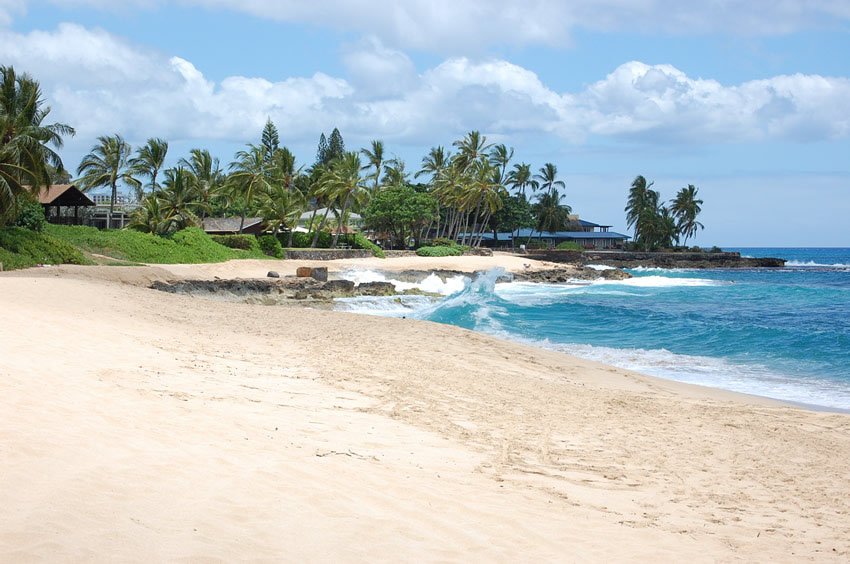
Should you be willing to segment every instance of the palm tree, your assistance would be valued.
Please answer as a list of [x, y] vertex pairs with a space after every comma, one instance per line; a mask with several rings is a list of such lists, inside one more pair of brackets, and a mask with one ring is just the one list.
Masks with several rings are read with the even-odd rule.
[[[157, 180], [158, 172], [163, 168], [168, 149], [168, 142], [160, 138], [150, 138], [145, 145], [137, 149], [136, 155], [129, 163], [134, 175], [151, 178], [151, 193], [155, 195], [158, 187]], [[137, 196], [137, 200], [141, 200], [141, 191]]]
[[569, 216], [572, 210], [570, 206], [561, 204], [562, 197], [556, 188], [549, 192], [542, 193], [534, 207], [535, 214], [537, 218], [536, 228], [540, 234], [541, 240], [544, 232], [555, 232], [563, 230], [569, 222]]
[[549, 194], [558, 187], [565, 188], [565, 184], [563, 181], [557, 180], [557, 167], [551, 163], [546, 163], [543, 167], [539, 169], [539, 174], [534, 175], [534, 180], [538, 182], [541, 189], [545, 190]]
[[213, 158], [208, 150], [196, 149], [191, 149], [189, 160], [184, 158], [179, 161], [178, 166], [186, 169], [193, 177], [195, 190], [198, 200], [201, 204], [200, 213], [201, 223], [205, 218], [207, 213], [212, 206], [214, 199], [221, 195], [226, 181], [225, 175], [221, 169], [218, 158]]
[[491, 164], [497, 167], [499, 171], [499, 183], [504, 185], [507, 177], [507, 168], [509, 163], [513, 157], [514, 153], [514, 149], [512, 148], [508, 149], [505, 144], [500, 144], [493, 147], [490, 154], [490, 160]]
[[368, 160], [363, 166], [363, 170], [374, 168], [374, 173], [370, 175], [374, 182], [374, 190], [377, 190], [380, 184], [380, 174], [383, 167], [384, 157], [384, 146], [382, 141], [378, 140], [373, 140], [371, 143], [371, 150], [367, 149], [361, 149], [360, 153]]
[[689, 238], [694, 236], [698, 229], [702, 229], [705, 227], [695, 219], [701, 211], [702, 200], [697, 198], [698, 189], [693, 185], [688, 185], [688, 187], [680, 189], [672, 203], [671, 210], [676, 222], [677, 229], [684, 238], [683, 243], [685, 246]]
[[486, 152], [492, 145], [486, 143], [486, 137], [481, 135], [479, 131], [471, 131], [461, 140], [456, 141], [452, 144], [458, 149], [458, 153], [455, 157], [454, 163], [459, 167], [462, 172], [469, 170], [475, 161], [486, 157]]
[[517, 163], [513, 168], [507, 177], [507, 184], [511, 185], [524, 200], [527, 200], [526, 193], [526, 189], [530, 187], [535, 192], [539, 186], [538, 182], [534, 179], [530, 167], [532, 165], [525, 163]]
[[409, 175], [405, 170], [405, 162], [397, 157], [393, 157], [395, 158], [388, 160], [384, 166], [384, 183], [386, 186], [395, 187], [403, 186], [409, 182]]
[[306, 206], [306, 201], [303, 195], [297, 190], [292, 190], [281, 184], [271, 186], [271, 190], [263, 195], [260, 209], [260, 213], [266, 224], [278, 233], [282, 228], [289, 232], [288, 247], [292, 247], [293, 230], [297, 225]]
[[131, 147], [118, 133], [114, 135], [98, 137], [98, 144], [93, 146], [90, 153], [83, 158], [77, 170], [77, 174], [81, 175], [79, 182], [85, 192], [93, 188], [107, 186], [111, 187], [111, 197], [109, 213], [107, 220], [107, 229], [111, 229], [111, 221], [117, 196], [117, 185], [119, 181], [135, 188], [141, 183], [133, 177], [133, 173], [129, 166]]
[[269, 191], [271, 187], [265, 168], [265, 147], [248, 144], [248, 149], [237, 152], [235, 156], [236, 160], [230, 164], [231, 173], [228, 179], [233, 199], [239, 202], [241, 208], [239, 233], [242, 233], [247, 210], [252, 208], [255, 199], [260, 193]]
[[369, 192], [360, 175], [362, 167], [358, 154], [354, 152], [348, 152], [340, 159], [334, 162], [329, 172], [322, 181], [324, 192], [331, 201], [341, 202], [339, 215], [340, 221], [333, 239], [333, 246], [336, 246], [347, 213], [352, 203], [363, 204], [368, 196]]
[[75, 132], [70, 126], [60, 123], [48, 124], [44, 123], [51, 110], [44, 102], [39, 84], [27, 74], [17, 75], [12, 67], [0, 66], [0, 225], [16, 215], [19, 197], [29, 197], [28, 187], [45, 187], [51, 183], [51, 169], [63, 174], [64, 170], [61, 158], [51, 147], [62, 149], [64, 135], [74, 136]]
[[442, 146], [439, 146], [431, 148], [427, 156], [423, 157], [420, 170], [414, 174], [414, 179], [424, 174], [431, 175], [432, 184], [436, 179], [447, 167], [451, 159], [451, 154], [446, 152]]
[[[467, 188], [464, 198], [467, 210], [474, 207], [473, 218], [473, 228], [471, 244], [475, 246], [480, 246], [484, 231], [492, 214], [502, 208], [504, 204], [502, 199], [506, 191], [500, 180], [500, 171], [488, 162], [478, 161], [473, 170], [470, 184]], [[481, 215], [483, 209], [483, 218]]]
[[140, 202], [139, 207], [134, 210], [131, 217], [131, 221], [128, 225], [129, 228], [147, 233], [151, 233], [159, 235], [163, 235], [169, 230], [169, 222], [164, 219], [164, 215], [160, 205], [160, 201], [156, 196], [148, 195]]
[[644, 236], [656, 221], [659, 210], [659, 193], [650, 188], [655, 182], [647, 182], [643, 176], [639, 175], [632, 182], [627, 203], [625, 209], [628, 228], [634, 227], [635, 242], [639, 244], [643, 243], [645, 248], [652, 242]]
[[205, 206], [199, 199], [195, 179], [191, 172], [181, 167], [165, 170], [165, 178], [164, 187], [158, 199], [163, 218], [167, 225], [167, 231], [172, 232], [181, 230], [187, 227], [201, 225], [201, 220], [198, 214]]

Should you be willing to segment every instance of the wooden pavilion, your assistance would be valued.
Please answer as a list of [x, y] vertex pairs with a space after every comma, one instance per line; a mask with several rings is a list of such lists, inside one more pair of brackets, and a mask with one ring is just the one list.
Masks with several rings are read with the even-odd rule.
[[39, 202], [44, 208], [46, 219], [51, 223], [60, 224], [79, 225], [84, 223], [84, 219], [80, 214], [80, 208], [87, 208], [95, 206], [94, 202], [73, 184], [56, 184], [41, 189], [36, 195]]

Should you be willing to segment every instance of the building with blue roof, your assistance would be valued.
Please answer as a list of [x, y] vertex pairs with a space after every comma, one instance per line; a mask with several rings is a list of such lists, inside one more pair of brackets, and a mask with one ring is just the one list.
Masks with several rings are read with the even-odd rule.
[[[511, 232], [483, 233], [481, 241], [483, 246], [492, 247], [517, 247], [531, 240], [542, 241], [549, 247], [555, 247], [564, 242], [573, 242], [585, 249], [611, 249], [622, 248], [624, 244], [631, 237], [609, 230], [611, 226], [603, 225], [575, 218], [570, 221], [569, 230], [553, 232], [544, 231], [542, 233], [536, 229], [524, 228]], [[461, 233], [459, 240], [464, 238]]]

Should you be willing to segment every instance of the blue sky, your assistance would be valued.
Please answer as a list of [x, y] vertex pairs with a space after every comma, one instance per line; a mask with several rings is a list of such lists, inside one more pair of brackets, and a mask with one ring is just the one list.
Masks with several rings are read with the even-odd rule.
[[516, 161], [556, 164], [567, 185], [567, 201], [581, 216], [625, 231], [623, 208], [629, 183], [637, 173], [648, 177], [667, 199], [686, 184], [696, 184], [705, 203], [699, 245], [850, 246], [850, 57], [850, 2], [845, 0], [769, 1], [718, 0], [701, 6], [667, 0], [480, 1], [282, 0], [130, 0], [117, 4], [106, 0], [0, 0], [0, 62], [31, 73], [42, 83], [55, 120], [73, 125], [79, 133], [61, 152], [68, 168], [74, 168], [99, 135], [120, 133], [136, 146], [152, 135], [168, 138], [172, 163], [195, 147], [207, 147], [226, 164], [243, 144], [257, 141], [266, 116], [275, 120], [283, 140], [305, 165], [312, 162], [318, 135], [339, 126], [350, 150], [379, 138], [414, 171], [431, 145], [446, 145], [473, 128], [516, 149]]

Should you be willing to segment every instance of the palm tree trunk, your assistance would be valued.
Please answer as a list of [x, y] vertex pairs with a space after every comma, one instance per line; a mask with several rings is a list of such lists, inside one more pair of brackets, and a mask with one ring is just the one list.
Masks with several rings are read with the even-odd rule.
[[321, 222], [320, 223], [318, 229], [315, 231], [313, 240], [311, 244], [311, 248], [316, 248], [318, 241], [319, 235], [322, 230], [326, 224], [327, 218], [330, 212], [330, 202], [326, 209], [326, 211]]
[[337, 229], [333, 240], [332, 247], [336, 247], [338, 243], [339, 238], [346, 211], [348, 207], [351, 196], [350, 192], [346, 197], [341, 211]]
[[244, 226], [246, 212], [243, 208], [241, 216], [239, 231], [239, 234], [242, 234]]
[[113, 180], [111, 187], [111, 196], [109, 213], [107, 219], [107, 230], [111, 229], [112, 219], [114, 212], [114, 204], [117, 197], [117, 184]]

